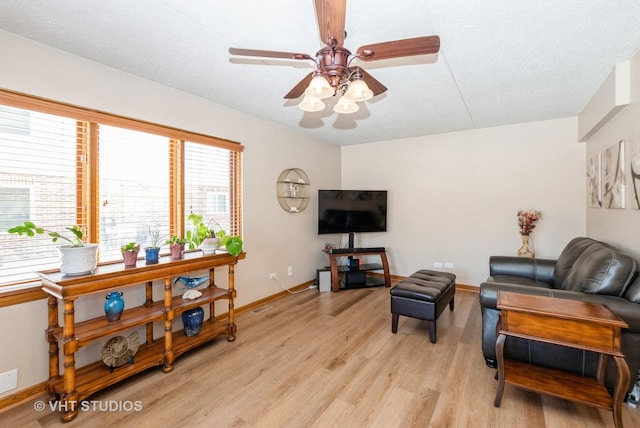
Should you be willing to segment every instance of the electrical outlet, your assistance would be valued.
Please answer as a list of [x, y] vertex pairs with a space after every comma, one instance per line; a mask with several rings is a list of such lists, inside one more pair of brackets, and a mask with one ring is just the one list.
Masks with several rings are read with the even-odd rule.
[[270, 280], [275, 279], [276, 279], [276, 272], [273, 272], [269, 274], [269, 278]]
[[443, 268], [443, 263], [441, 262], [434, 262], [434, 268]]
[[14, 369], [0, 374], [0, 394], [17, 388], [18, 380], [18, 369]]
[[293, 275], [293, 271], [292, 266], [289, 266], [287, 269], [287, 274], [288, 276], [292, 276]]
[[454, 263], [452, 262], [445, 262], [444, 265], [445, 268], [454, 268]]

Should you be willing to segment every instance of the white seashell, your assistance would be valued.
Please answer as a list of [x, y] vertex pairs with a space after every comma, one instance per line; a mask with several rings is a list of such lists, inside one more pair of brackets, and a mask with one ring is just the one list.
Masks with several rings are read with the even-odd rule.
[[188, 290], [182, 295], [183, 299], [188, 300], [192, 300], [197, 298], [201, 296], [202, 294], [201, 292], [197, 290], [191, 289], [192, 290]]

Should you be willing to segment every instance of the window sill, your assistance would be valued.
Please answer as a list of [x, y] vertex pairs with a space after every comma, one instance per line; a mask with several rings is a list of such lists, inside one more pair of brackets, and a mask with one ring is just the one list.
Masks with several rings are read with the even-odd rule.
[[46, 293], [42, 289], [41, 281], [37, 280], [32, 282], [16, 285], [12, 285], [0, 287], [0, 307], [9, 306], [33, 301], [43, 299], [47, 297]]

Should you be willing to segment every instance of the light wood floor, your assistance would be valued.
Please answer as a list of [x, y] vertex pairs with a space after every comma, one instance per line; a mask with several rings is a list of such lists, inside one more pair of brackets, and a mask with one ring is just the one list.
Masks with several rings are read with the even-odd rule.
[[[91, 426], [180, 427], [411, 427], [614, 427], [611, 412], [515, 389], [507, 384], [500, 409], [493, 406], [496, 388], [495, 371], [485, 366], [481, 353], [481, 319], [477, 293], [457, 291], [454, 312], [445, 311], [439, 320], [437, 344], [429, 343], [426, 322], [401, 317], [397, 335], [390, 332], [389, 289], [375, 289], [320, 293], [314, 290], [292, 295], [239, 315], [237, 340], [232, 343], [219, 339], [179, 358], [172, 373], [166, 374], [155, 368], [91, 397], [107, 406], [109, 402], [140, 402], [142, 411], [81, 411], [74, 421], [62, 425], [56, 412], [34, 410], [35, 399], [0, 414], [0, 426], [15, 427]], [[640, 411], [623, 405], [624, 424], [627, 428], [640, 426]]]

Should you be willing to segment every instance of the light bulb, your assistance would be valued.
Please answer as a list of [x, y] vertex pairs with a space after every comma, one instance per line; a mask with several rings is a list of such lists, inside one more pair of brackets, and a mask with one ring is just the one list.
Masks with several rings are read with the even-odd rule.
[[323, 110], [326, 104], [319, 99], [307, 96], [305, 96], [302, 102], [297, 106], [302, 110], [308, 112], [315, 112]]
[[373, 97], [373, 93], [368, 86], [364, 80], [358, 79], [360, 80], [354, 80], [350, 85], [348, 90], [344, 96], [356, 102], [360, 102], [369, 100]]
[[311, 81], [309, 85], [305, 91], [306, 96], [318, 99], [322, 99], [330, 97], [334, 95], [335, 91], [330, 85], [326, 78], [321, 75], [316, 75]]
[[343, 114], [349, 114], [357, 112], [359, 110], [359, 106], [352, 100], [344, 96], [343, 95], [333, 109], [336, 113]]

